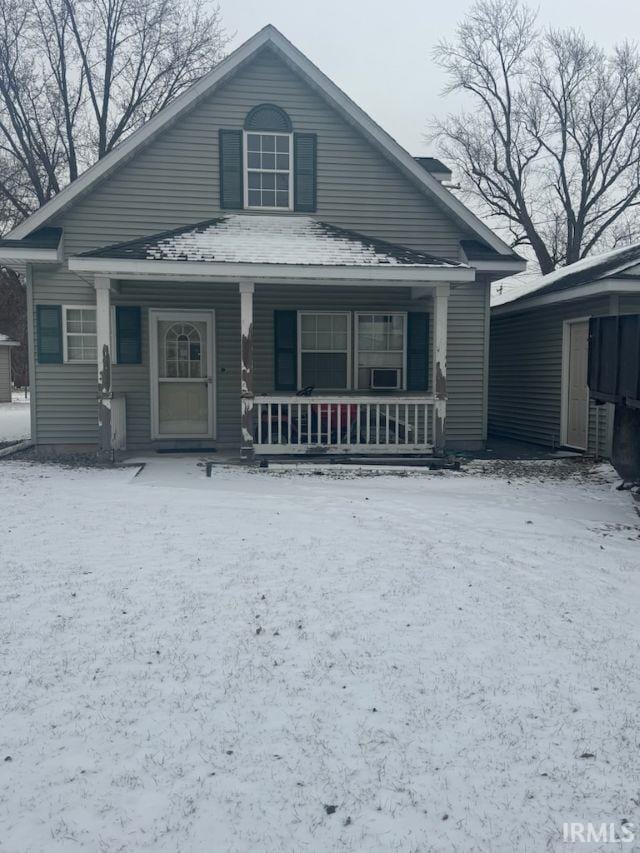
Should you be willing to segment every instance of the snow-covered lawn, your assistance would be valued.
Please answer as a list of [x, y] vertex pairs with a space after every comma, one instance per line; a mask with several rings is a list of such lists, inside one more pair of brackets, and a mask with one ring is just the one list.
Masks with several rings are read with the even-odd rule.
[[532, 851], [578, 849], [561, 843], [563, 821], [640, 821], [640, 543], [637, 517], [628, 494], [616, 492], [605, 469], [563, 480], [465, 474], [359, 477], [216, 469], [209, 480], [193, 459], [155, 463], [135, 479], [132, 470], [79, 470], [9, 461], [0, 465], [3, 524], [0, 547], [0, 849], [10, 853], [74, 851], [256, 851]]
[[30, 414], [29, 399], [25, 397], [23, 392], [14, 392], [12, 396], [13, 398], [11, 403], [0, 403], [0, 444], [7, 442], [30, 438]]

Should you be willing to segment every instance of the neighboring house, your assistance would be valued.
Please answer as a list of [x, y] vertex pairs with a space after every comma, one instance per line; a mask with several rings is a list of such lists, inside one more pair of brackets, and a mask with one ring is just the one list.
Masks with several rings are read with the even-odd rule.
[[481, 448], [486, 438], [490, 282], [523, 269], [525, 263], [440, 182], [451, 174], [436, 160], [417, 162], [273, 27], [266, 27], [0, 242], [0, 261], [25, 272], [28, 286], [34, 440], [41, 447], [141, 450], [151, 448], [239, 448], [243, 457], [281, 452], [444, 452], [445, 448]]
[[602, 255], [590, 257], [540, 278], [529, 286], [523, 295], [506, 288], [504, 294], [494, 293], [491, 312], [489, 432], [494, 435], [550, 446], [571, 448], [609, 457], [611, 449], [613, 406], [597, 406], [590, 401], [587, 385], [589, 318], [593, 316], [636, 313], [640, 311], [640, 243]]
[[19, 342], [12, 340], [6, 335], [0, 333], [0, 403], [5, 402], [11, 402], [12, 396], [12, 380], [11, 357], [11, 347], [19, 346]]

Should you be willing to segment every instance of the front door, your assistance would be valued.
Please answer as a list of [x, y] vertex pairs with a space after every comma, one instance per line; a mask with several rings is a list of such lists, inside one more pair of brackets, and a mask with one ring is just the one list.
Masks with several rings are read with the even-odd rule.
[[585, 450], [587, 446], [588, 408], [588, 388], [587, 384], [588, 368], [588, 344], [589, 324], [587, 320], [568, 323], [568, 330], [567, 353], [568, 363], [566, 371], [567, 380], [566, 421], [566, 445], [573, 448]]
[[215, 400], [214, 363], [214, 314], [206, 311], [150, 310], [150, 346], [152, 425], [152, 439], [198, 439], [215, 437], [214, 404]]

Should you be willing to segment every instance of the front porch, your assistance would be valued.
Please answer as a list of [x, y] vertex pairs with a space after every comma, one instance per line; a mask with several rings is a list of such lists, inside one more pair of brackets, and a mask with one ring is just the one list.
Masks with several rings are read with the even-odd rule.
[[[131, 247], [70, 259], [70, 268], [94, 275], [98, 363], [98, 432], [100, 453], [107, 458], [125, 449], [134, 405], [140, 413], [145, 389], [130, 382], [130, 371], [114, 357], [113, 305], [137, 305], [142, 328], [140, 349], [148, 385], [150, 446], [175, 443], [196, 448], [204, 442], [226, 450], [233, 446], [232, 424], [237, 414], [237, 445], [242, 459], [249, 462], [256, 457], [296, 454], [385, 455], [444, 454], [446, 441], [448, 308], [451, 283], [472, 281], [475, 272], [464, 265], [398, 250], [394, 256], [388, 244], [374, 246], [376, 262], [336, 263], [336, 245], [348, 243], [348, 257], [352, 259], [358, 241], [350, 234], [346, 237], [332, 235], [332, 264], [247, 263], [158, 259], [157, 250], [144, 245], [154, 260], [130, 259]], [[377, 262], [384, 250], [386, 262]]]

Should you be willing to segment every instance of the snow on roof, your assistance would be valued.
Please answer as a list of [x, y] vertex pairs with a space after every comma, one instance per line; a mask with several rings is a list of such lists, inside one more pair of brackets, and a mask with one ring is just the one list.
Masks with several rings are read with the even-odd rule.
[[15, 346], [19, 345], [19, 342], [12, 339], [7, 335], [0, 333], [0, 346], [4, 345], [7, 346]]
[[232, 214], [145, 238], [89, 252], [83, 257], [92, 257], [199, 262], [346, 266], [397, 266], [467, 268], [464, 264], [436, 257], [320, 222], [308, 216], [268, 214]]
[[533, 279], [525, 274], [505, 279], [492, 289], [491, 307], [496, 307], [523, 299], [537, 294], [565, 290], [602, 279], [615, 276], [640, 263], [640, 243], [615, 249], [609, 252], [587, 257], [565, 267], [560, 268], [544, 276], [539, 276]]

